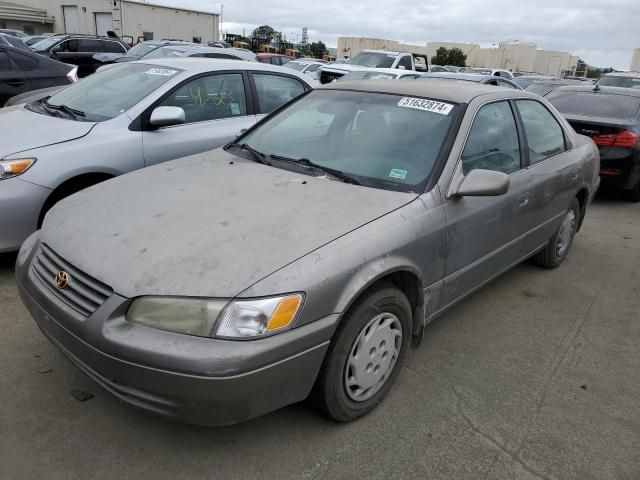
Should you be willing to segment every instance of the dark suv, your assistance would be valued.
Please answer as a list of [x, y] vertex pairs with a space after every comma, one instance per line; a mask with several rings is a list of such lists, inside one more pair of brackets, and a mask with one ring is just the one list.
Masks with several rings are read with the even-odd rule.
[[78, 77], [84, 77], [95, 72], [97, 68], [101, 66], [101, 62], [94, 58], [94, 55], [98, 53], [120, 53], [125, 54], [129, 48], [127, 44], [118, 38], [112, 37], [104, 37], [88, 35], [77, 35], [54, 35], [40, 41], [32, 45], [32, 49], [39, 53], [60, 61], [78, 66]]

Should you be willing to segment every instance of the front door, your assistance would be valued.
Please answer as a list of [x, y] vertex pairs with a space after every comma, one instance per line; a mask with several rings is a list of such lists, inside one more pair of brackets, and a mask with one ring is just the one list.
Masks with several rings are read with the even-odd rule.
[[508, 192], [502, 196], [449, 198], [445, 200], [445, 212], [447, 220], [447, 244], [444, 286], [441, 306], [445, 307], [482, 285], [517, 262], [521, 257], [530, 211], [530, 178], [522, 160], [518, 130], [510, 102], [501, 101], [484, 105], [478, 111], [471, 127], [461, 159], [462, 174], [466, 175], [473, 169], [494, 170], [509, 174], [510, 184]]
[[234, 139], [239, 132], [252, 126], [256, 121], [255, 115], [248, 113], [244, 78], [242, 73], [219, 73], [199, 77], [191, 80], [177, 88], [156, 106], [174, 106], [182, 108], [185, 112], [185, 124], [148, 130], [143, 133], [143, 141], [145, 164], [149, 165], [214, 149], [222, 146]]

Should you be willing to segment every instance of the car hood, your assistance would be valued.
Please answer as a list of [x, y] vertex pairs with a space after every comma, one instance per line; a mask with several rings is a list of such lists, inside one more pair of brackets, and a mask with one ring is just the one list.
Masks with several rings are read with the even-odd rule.
[[40, 239], [74, 266], [110, 286], [118, 293], [127, 297], [146, 295], [175, 295], [232, 298], [258, 281], [327, 243], [414, 200], [416, 194], [394, 192], [342, 183], [322, 177], [313, 177], [254, 163], [219, 149], [140, 170], [97, 185], [61, 201], [46, 217]]
[[82, 122], [44, 115], [29, 111], [22, 105], [0, 109], [0, 129], [2, 137], [0, 144], [0, 158], [36, 148], [77, 139], [89, 133], [96, 123], [90, 122]]
[[125, 56], [127, 56], [123, 53], [97, 53], [93, 55], [93, 59], [100, 62], [105, 63], [110, 63], [120, 59]]

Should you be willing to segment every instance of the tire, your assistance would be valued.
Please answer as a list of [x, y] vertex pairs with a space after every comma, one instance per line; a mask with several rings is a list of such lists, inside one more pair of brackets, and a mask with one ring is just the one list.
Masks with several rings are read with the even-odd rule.
[[327, 417], [339, 422], [346, 422], [354, 420], [373, 410], [383, 399], [391, 388], [404, 361], [411, 340], [411, 306], [405, 295], [397, 288], [389, 284], [382, 284], [372, 289], [354, 303], [339, 325], [331, 343], [310, 397], [313, 404], [324, 412]]
[[636, 203], [640, 202], [640, 181], [638, 181], [633, 189], [627, 190], [623, 190], [622, 195], [625, 200], [631, 202]]
[[581, 217], [580, 204], [575, 197], [566, 213], [558, 230], [549, 241], [546, 247], [532, 258], [533, 262], [545, 268], [551, 269], [559, 267], [565, 260], [571, 248]]

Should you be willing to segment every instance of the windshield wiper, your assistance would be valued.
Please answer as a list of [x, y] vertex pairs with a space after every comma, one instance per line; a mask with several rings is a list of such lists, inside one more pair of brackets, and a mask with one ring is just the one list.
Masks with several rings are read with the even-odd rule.
[[46, 98], [43, 103], [47, 108], [64, 112], [64, 113], [75, 118], [78, 117], [84, 117], [87, 115], [83, 111], [71, 108], [64, 104], [58, 105], [50, 104]]
[[341, 180], [346, 183], [349, 183], [355, 185], [361, 185], [361, 183], [354, 178], [347, 174], [339, 170], [324, 166], [323, 166], [312, 161], [307, 158], [293, 159], [275, 155], [271, 155], [273, 159], [285, 161], [301, 165], [310, 168], [321, 171], [328, 174], [333, 177]]
[[268, 156], [267, 155], [256, 150], [252, 147], [246, 143], [239, 144], [237, 143], [230, 143], [223, 148], [226, 150], [231, 147], [241, 148], [240, 149], [248, 152], [252, 155], [252, 160], [265, 165], [271, 166], [271, 163], [267, 160]]

